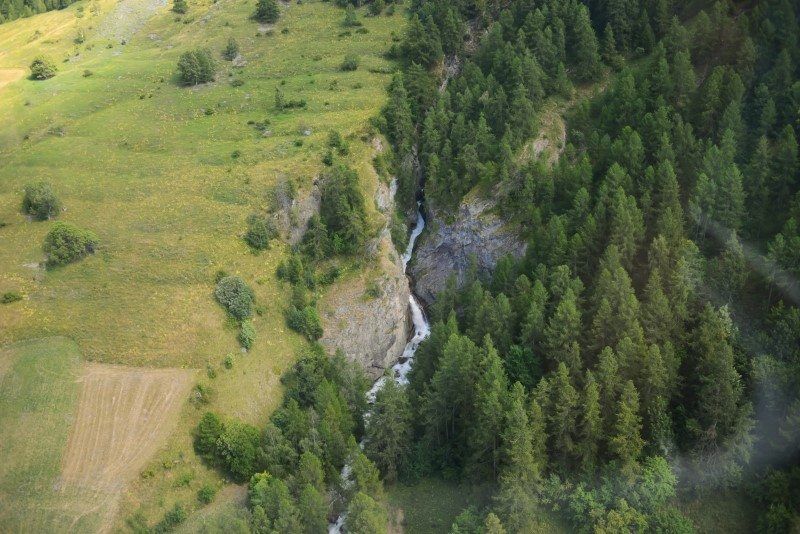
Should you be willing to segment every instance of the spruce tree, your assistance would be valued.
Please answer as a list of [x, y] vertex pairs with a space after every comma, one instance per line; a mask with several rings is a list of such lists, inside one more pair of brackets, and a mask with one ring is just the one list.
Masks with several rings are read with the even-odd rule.
[[576, 452], [576, 443], [575, 439], [576, 425], [580, 396], [571, 383], [570, 372], [565, 364], [561, 362], [551, 379], [549, 407], [547, 416], [548, 422], [548, 433], [550, 440], [550, 457], [559, 460], [561, 467], [566, 468]]

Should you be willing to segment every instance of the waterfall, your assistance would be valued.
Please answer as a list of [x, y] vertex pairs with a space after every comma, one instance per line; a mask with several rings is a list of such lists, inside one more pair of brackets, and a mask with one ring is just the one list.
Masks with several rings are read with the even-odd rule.
[[[401, 385], [408, 384], [408, 376], [413, 364], [414, 355], [421, 342], [430, 335], [430, 324], [418, 299], [414, 294], [411, 280], [407, 278], [410, 286], [409, 303], [410, 315], [413, 327], [413, 334], [405, 347], [402, 355], [392, 368], [392, 376], [384, 375], [375, 382], [366, 395], [369, 403], [374, 403], [377, 394], [382, 388], [388, 379], [392, 379]], [[403, 271], [406, 272], [407, 265], [412, 258], [416, 241], [424, 229], [426, 224], [422, 208], [422, 204], [420, 200], [417, 204], [417, 216], [416, 223], [411, 233], [407, 247], [402, 256]], [[346, 513], [342, 513], [334, 522], [329, 524], [328, 534], [342, 534]], [[345, 465], [341, 474], [343, 484], [347, 484], [351, 470], [350, 465]], [[363, 442], [359, 445], [363, 446]]]

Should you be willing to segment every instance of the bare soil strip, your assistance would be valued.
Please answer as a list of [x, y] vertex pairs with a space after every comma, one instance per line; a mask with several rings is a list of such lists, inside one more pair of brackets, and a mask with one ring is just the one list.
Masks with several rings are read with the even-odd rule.
[[192, 382], [192, 372], [178, 369], [144, 369], [121, 366], [89, 363], [85, 365], [80, 381], [81, 385], [77, 412], [62, 461], [61, 490], [66, 491], [78, 490], [94, 496], [95, 508], [87, 513], [99, 513], [103, 518], [103, 530], [110, 528], [122, 491], [128, 482], [138, 474], [176, 424], [178, 415]]
[[24, 77], [26, 73], [25, 69], [17, 68], [0, 68], [0, 89], [7, 85]]

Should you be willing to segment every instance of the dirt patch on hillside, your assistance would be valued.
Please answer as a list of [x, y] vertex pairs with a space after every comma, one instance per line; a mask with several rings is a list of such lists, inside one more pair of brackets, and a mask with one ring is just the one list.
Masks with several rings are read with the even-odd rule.
[[129, 40], [155, 13], [159, 9], [167, 5], [167, 0], [121, 0], [99, 25], [97, 35], [104, 38], [120, 42]]
[[192, 372], [178, 369], [142, 369], [111, 365], [86, 364], [80, 379], [80, 392], [77, 412], [62, 461], [61, 489], [65, 491], [76, 490], [93, 496], [94, 509], [85, 513], [98, 513], [103, 517], [101, 530], [108, 530], [116, 512], [121, 492], [130, 480], [137, 475], [174, 427], [182, 404], [186, 398], [192, 382]]
[[17, 68], [0, 68], [0, 89], [7, 85], [24, 77], [26, 73], [25, 69]]

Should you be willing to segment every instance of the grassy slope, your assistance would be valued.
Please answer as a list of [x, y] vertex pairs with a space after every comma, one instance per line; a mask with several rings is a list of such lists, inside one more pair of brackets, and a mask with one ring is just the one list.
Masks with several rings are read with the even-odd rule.
[[[18, 80], [0, 88], [0, 125], [0, 221], [8, 225], [0, 228], [0, 291], [21, 290], [27, 295], [25, 301], [0, 307], [0, 345], [40, 336], [65, 335], [75, 340], [88, 360], [136, 365], [205, 368], [208, 363], [220, 372], [216, 380], [202, 378], [217, 391], [210, 408], [261, 425], [280, 398], [279, 377], [303, 342], [284, 327], [282, 311], [288, 289], [277, 282], [274, 272], [287, 247], [278, 244], [265, 253], [253, 256], [239, 238], [247, 215], [265, 204], [265, 191], [281, 177], [289, 177], [306, 189], [322, 169], [320, 161], [329, 129], [335, 128], [351, 139], [349, 161], [360, 170], [367, 195], [374, 191], [374, 175], [368, 171], [373, 148], [359, 139], [385, 98], [386, 75], [367, 71], [389, 65], [380, 55], [390, 44], [392, 30], [401, 31], [402, 15], [363, 19], [370, 33], [340, 36], [343, 12], [324, 2], [292, 3], [271, 33], [249, 19], [252, 1], [228, 0], [191, 2], [190, 13], [180, 21], [163, 7], [122, 45], [109, 37], [130, 34], [124, 23], [110, 23], [117, 3], [99, 0], [0, 26], [0, 69], [25, 67], [36, 54], [45, 53], [59, 61], [60, 73], [49, 81]], [[204, 468], [192, 453], [190, 432], [202, 412], [187, 402], [178, 431], [125, 496], [120, 520], [139, 510], [153, 523], [178, 499], [195, 508], [197, 490], [203, 482], [221, 483], [217, 475]], [[42, 261], [41, 242], [51, 223], [31, 223], [18, 212], [23, 184], [42, 178], [52, 182], [68, 210], [60, 218], [98, 232], [102, 250], [77, 264], [46, 273], [32, 265]], [[234, 330], [212, 298], [213, 277], [218, 268], [241, 275], [252, 284], [267, 313], [254, 321], [259, 336], [251, 353], [239, 355]], [[175, 63], [183, 50], [202, 45], [218, 54], [231, 35], [237, 39], [248, 65], [239, 70], [222, 61], [217, 83], [195, 88], [179, 88], [174, 81]], [[279, 83], [289, 98], [306, 98], [308, 109], [278, 114], [273, 108], [274, 92]], [[362, 67], [355, 73], [341, 73], [337, 68], [346, 53], [360, 54]], [[264, 137], [246, 122], [270, 118], [272, 136]], [[234, 369], [223, 370], [220, 363], [227, 353], [236, 353]], [[149, 0], [122, 0], [131, 9], [146, 9]], [[80, 27], [88, 38], [80, 47], [72, 42]], [[240, 88], [229, 85], [229, 74], [246, 82]], [[313, 130], [309, 137], [300, 136], [301, 127]]]
[[[7, 370], [0, 380], [0, 426], [3, 430], [3, 437], [0, 441], [0, 456], [4, 459], [0, 464], [0, 530], [7, 532], [44, 532], [59, 524], [64, 528], [63, 520], [70, 515], [67, 508], [81, 505], [79, 496], [57, 494], [61, 460], [71, 422], [75, 414], [78, 386], [75, 380], [79, 373], [81, 356], [75, 343], [65, 338], [49, 338], [21, 342], [0, 349], [0, 361]], [[91, 515], [73, 527], [83, 530], [91, 529], [98, 517]]]

